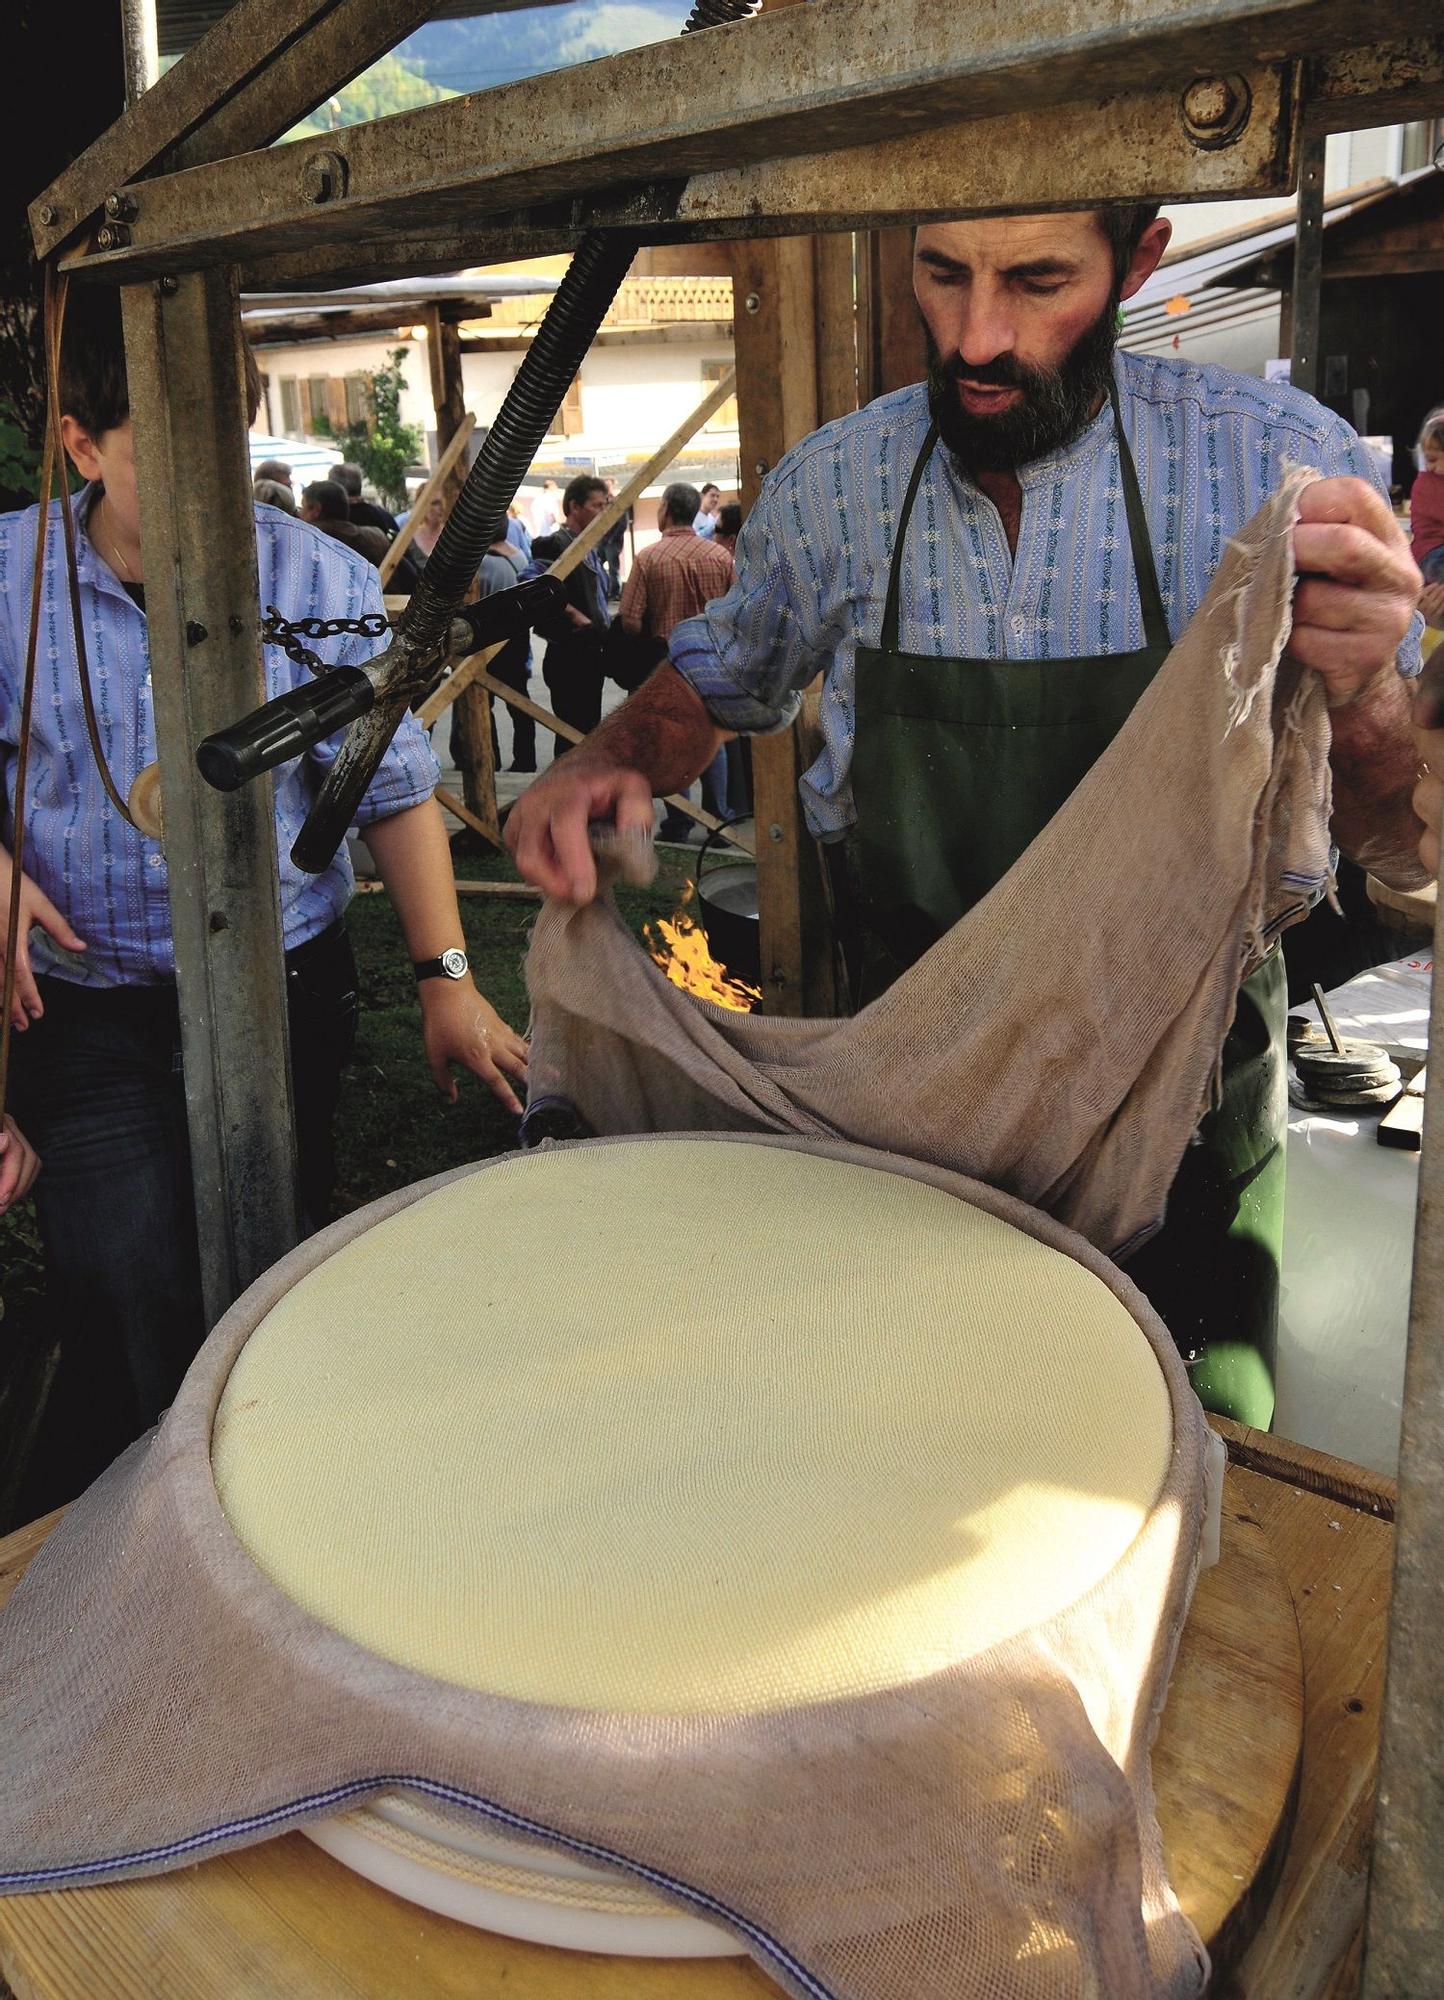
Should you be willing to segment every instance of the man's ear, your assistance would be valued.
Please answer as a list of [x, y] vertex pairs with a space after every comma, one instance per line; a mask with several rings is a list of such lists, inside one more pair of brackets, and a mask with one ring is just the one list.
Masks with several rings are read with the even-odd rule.
[[1133, 253], [1128, 270], [1120, 289], [1121, 300], [1131, 298], [1145, 284], [1157, 267], [1171, 238], [1172, 224], [1166, 217], [1158, 216], [1144, 231]]
[[62, 444], [75, 467], [85, 481], [96, 482], [103, 480], [103, 470], [94, 438], [72, 415], [62, 415], [60, 427]]

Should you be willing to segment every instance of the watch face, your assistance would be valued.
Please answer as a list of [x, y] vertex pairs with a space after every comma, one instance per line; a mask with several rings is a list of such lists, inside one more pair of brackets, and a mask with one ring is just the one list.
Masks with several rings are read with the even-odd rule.
[[441, 967], [446, 976], [453, 979], [459, 979], [464, 976], [468, 969], [468, 960], [464, 951], [458, 948], [450, 948], [441, 955]]

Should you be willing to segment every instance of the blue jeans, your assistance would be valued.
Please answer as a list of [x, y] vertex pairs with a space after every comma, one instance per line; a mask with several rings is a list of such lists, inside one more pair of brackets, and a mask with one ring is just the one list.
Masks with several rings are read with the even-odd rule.
[[[36, 1513], [74, 1497], [167, 1408], [207, 1331], [202, 1304], [176, 994], [174, 986], [87, 989], [53, 977], [40, 979], [45, 1014], [12, 1041], [12, 1109], [44, 1163], [34, 1194], [45, 1257], [45, 1309], [60, 1334], [60, 1361], [34, 1450], [26, 1500]], [[357, 1008], [355, 963], [340, 925], [287, 955], [287, 986], [302, 1203], [311, 1227], [326, 1220], [334, 1171], [331, 1130], [342, 1066], [354, 1042]]]

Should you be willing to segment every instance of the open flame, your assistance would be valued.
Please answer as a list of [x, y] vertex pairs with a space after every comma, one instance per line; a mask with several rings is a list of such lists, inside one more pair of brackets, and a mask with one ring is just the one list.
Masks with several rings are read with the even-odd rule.
[[737, 1011], [751, 1011], [761, 997], [761, 990], [729, 974], [725, 966], [712, 956], [704, 930], [686, 910], [696, 885], [687, 883], [681, 906], [668, 918], [644, 925], [643, 934], [651, 956], [673, 984], [701, 999]]

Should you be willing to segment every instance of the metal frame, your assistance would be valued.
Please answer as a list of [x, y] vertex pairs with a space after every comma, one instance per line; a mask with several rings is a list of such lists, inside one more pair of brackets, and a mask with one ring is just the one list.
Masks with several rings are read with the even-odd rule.
[[[226, 494], [241, 436], [235, 278], [306, 288], [567, 247], [585, 227], [626, 228], [651, 241], [746, 238], [756, 323], [739, 320], [744, 446], [753, 477], [817, 417], [818, 294], [837, 294], [843, 262], [754, 239], [887, 225], [937, 212], [927, 186], [944, 181], [949, 214], [1115, 200], [1286, 192], [1296, 175], [1302, 69], [1311, 133], [1434, 114], [1444, 96], [1438, 0], [1018, 0], [1009, 8], [960, 7], [952, 0], [822, 0], [276, 151], [257, 151], [426, 17], [429, 0], [238, 0], [213, 30], [31, 206], [35, 244], [80, 276], [124, 283], [132, 405], [145, 424], [140, 477], [173, 901], [204, 1242], [213, 1309], [284, 1247], [291, 1227], [274, 1193], [288, 1181], [274, 841], [264, 786], [224, 800], [195, 777], [189, 748], [201, 730], [252, 705], [260, 674], [251, 540]], [[1444, 1605], [1444, 1096], [1432, 1095], [1426, 1122], [1400, 1490], [1398, 1567], [1365, 1987], [1370, 2000], [1413, 2000], [1436, 1987], [1444, 1953], [1444, 1773], [1439, 1666]], [[796, 955], [806, 918], [790, 739], [779, 741], [770, 803], [787, 967], [771, 984], [785, 1006], [802, 998]], [[868, 280], [882, 235], [857, 259], [865, 363], [887, 349], [886, 302]], [[806, 289], [815, 345], [801, 365], [780, 288]], [[1444, 1037], [1444, 993], [1436, 991], [1434, 1033]]]

